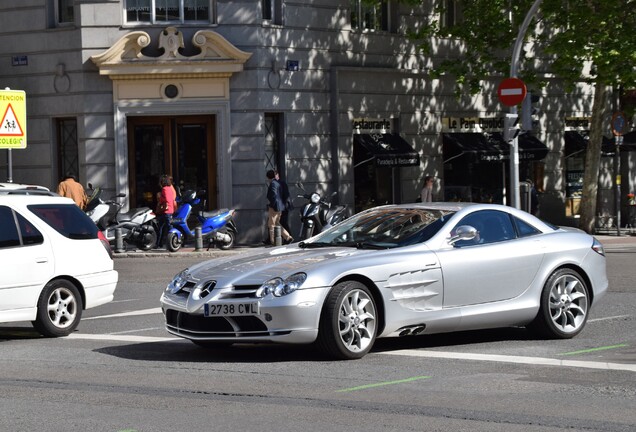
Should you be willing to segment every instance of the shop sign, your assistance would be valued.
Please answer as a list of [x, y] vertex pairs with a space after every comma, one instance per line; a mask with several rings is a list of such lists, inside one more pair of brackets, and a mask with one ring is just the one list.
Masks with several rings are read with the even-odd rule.
[[451, 133], [470, 132], [498, 132], [502, 130], [504, 122], [504, 117], [442, 117], [443, 132]]
[[381, 119], [361, 118], [357, 118], [353, 119], [352, 126], [353, 130], [357, 133], [366, 133], [371, 132], [384, 131], [382, 133], [391, 133], [391, 120], [385, 118]]
[[590, 126], [591, 118], [589, 117], [565, 117], [565, 130], [589, 130]]

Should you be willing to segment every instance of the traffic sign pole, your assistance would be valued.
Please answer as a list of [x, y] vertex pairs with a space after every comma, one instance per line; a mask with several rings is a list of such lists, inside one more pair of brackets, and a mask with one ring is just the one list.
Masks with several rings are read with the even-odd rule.
[[[510, 76], [516, 79], [519, 59], [524, 37], [532, 19], [538, 10], [542, 0], [535, 0], [520, 26], [513, 50], [511, 61]], [[518, 140], [519, 139], [515, 138], [511, 147], [510, 168], [511, 203], [511, 207], [520, 208], [519, 173]], [[518, 114], [516, 105], [510, 107], [510, 114]]]

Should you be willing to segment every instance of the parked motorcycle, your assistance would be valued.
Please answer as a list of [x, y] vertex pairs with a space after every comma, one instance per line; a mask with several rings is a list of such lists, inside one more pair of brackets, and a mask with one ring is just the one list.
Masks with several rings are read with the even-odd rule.
[[[208, 243], [208, 250], [213, 244], [224, 250], [228, 250], [234, 245], [235, 239], [238, 233], [233, 217], [235, 209], [221, 209], [214, 211], [198, 211], [196, 217], [198, 224], [196, 226], [201, 228], [201, 233], [203, 241]], [[178, 251], [184, 243], [190, 242], [195, 240], [196, 232], [196, 227], [190, 228], [188, 224], [188, 220], [194, 206], [201, 204], [205, 207], [199, 196], [205, 195], [205, 191], [200, 191], [198, 194], [194, 191], [186, 191], [181, 198], [177, 212], [173, 215], [170, 228], [167, 234], [166, 242], [168, 250], [172, 252]]]
[[[333, 206], [330, 202], [322, 198], [320, 194], [316, 192], [310, 194], [305, 192], [301, 184], [296, 185], [305, 193], [297, 196], [309, 201], [303, 205], [300, 212], [300, 216], [302, 225], [300, 236], [300, 240], [304, 240], [325, 230], [337, 224], [346, 218], [346, 205], [337, 205]], [[331, 197], [337, 195], [337, 192], [332, 192]]]
[[[120, 228], [123, 240], [127, 243], [131, 244], [144, 251], [149, 250], [154, 246], [157, 240], [157, 229], [156, 216], [152, 210], [148, 207], [134, 208], [127, 212], [121, 212], [122, 204], [114, 200], [104, 201], [101, 197], [103, 191], [99, 187], [94, 189], [89, 183], [89, 188], [93, 190], [85, 209], [86, 214], [91, 218], [110, 243], [114, 245], [116, 240], [116, 229]], [[114, 198], [123, 198], [127, 195], [120, 193]]]

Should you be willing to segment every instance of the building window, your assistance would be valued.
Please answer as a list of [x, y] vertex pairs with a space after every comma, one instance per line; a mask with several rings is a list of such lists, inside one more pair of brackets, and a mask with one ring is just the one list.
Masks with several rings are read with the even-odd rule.
[[445, 28], [450, 28], [455, 26], [461, 23], [463, 19], [463, 9], [462, 0], [443, 0], [443, 7], [440, 18], [440, 27]]
[[47, 0], [47, 25], [49, 28], [53, 28], [70, 25], [74, 23], [74, 0]]
[[179, 23], [183, 24], [192, 23], [215, 23], [215, 0], [124, 0], [125, 18], [127, 24], [147, 23], [154, 24]]
[[58, 155], [58, 176], [61, 178], [67, 174], [73, 174], [79, 178], [79, 152], [78, 147], [77, 120], [73, 118], [56, 119], [56, 128]]
[[265, 139], [265, 170], [278, 170], [284, 176], [284, 159], [282, 141], [282, 130], [283, 126], [282, 121], [283, 117], [282, 114], [276, 113], [265, 113], [264, 117]]
[[390, 0], [379, 0], [372, 3], [361, 0], [350, 0], [350, 16], [352, 29], [375, 31], [390, 31], [390, 26], [389, 12]]
[[283, 7], [283, 0], [261, 0], [262, 7], [262, 11], [263, 21], [266, 23], [276, 25], [282, 25]]

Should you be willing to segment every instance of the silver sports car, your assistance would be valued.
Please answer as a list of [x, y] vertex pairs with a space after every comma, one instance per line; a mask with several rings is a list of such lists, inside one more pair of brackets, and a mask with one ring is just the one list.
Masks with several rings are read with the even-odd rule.
[[606, 261], [601, 243], [580, 230], [552, 226], [523, 211], [500, 205], [460, 203], [429, 203], [377, 207], [357, 214], [334, 227], [303, 242], [281, 247], [261, 248], [239, 255], [202, 262], [180, 272], [167, 286], [161, 298], [167, 331], [204, 347], [246, 342], [314, 343], [330, 356], [343, 359], [361, 358], [371, 349], [377, 337], [404, 336], [511, 326], [526, 326], [549, 338], [572, 338], [584, 328], [592, 305], [607, 291]]

